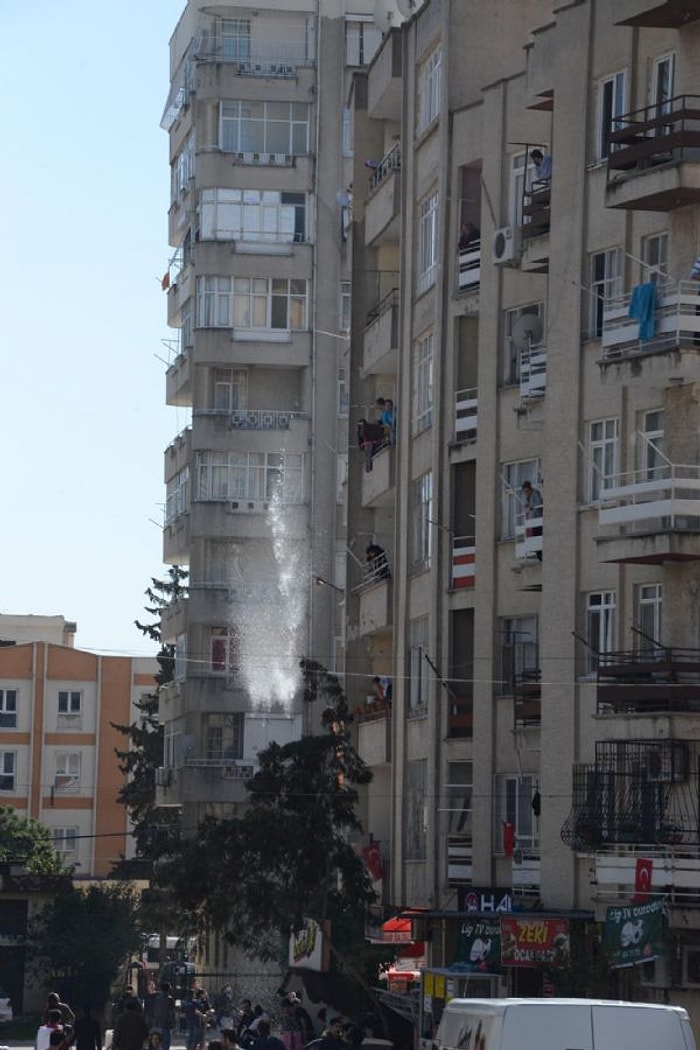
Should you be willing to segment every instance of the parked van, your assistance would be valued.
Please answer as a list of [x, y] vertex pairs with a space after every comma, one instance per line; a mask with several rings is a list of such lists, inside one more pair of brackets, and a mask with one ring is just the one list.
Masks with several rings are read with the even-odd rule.
[[578, 999], [506, 999], [453, 999], [445, 1006], [434, 1043], [435, 1050], [696, 1050], [687, 1012], [681, 1007], [613, 1001]]

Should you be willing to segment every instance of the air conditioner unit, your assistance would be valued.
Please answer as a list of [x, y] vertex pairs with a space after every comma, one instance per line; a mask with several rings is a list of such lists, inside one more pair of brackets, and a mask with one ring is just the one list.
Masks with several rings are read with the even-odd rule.
[[672, 985], [671, 972], [669, 961], [666, 957], [658, 957], [647, 963], [641, 964], [641, 984], [644, 987], [655, 988], [668, 988]]
[[521, 252], [521, 239], [520, 228], [508, 226], [496, 230], [493, 239], [493, 262], [497, 265], [503, 265], [514, 266], [518, 264]]

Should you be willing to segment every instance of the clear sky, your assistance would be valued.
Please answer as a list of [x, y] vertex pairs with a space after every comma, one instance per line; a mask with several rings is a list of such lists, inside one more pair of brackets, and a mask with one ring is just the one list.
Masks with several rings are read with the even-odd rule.
[[62, 615], [78, 623], [77, 647], [135, 655], [151, 655], [155, 647], [133, 627], [134, 618], [144, 618], [144, 591], [152, 576], [162, 577], [163, 449], [188, 422], [187, 410], [164, 406], [166, 341], [174, 335], [166, 324], [166, 297], [159, 286], [171, 253], [167, 241], [169, 179], [167, 134], [158, 127], [168, 91], [168, 40], [185, 5], [183, 0], [0, 0], [0, 116], [4, 137], [0, 175], [3, 235], [0, 256], [0, 295], [3, 305], [1, 390], [4, 500], [0, 528], [0, 613]]

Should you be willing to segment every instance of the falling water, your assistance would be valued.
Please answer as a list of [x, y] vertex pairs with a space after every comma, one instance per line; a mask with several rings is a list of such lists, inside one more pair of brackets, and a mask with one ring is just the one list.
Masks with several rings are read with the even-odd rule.
[[272, 535], [273, 564], [266, 567], [270, 584], [267, 600], [254, 602], [245, 606], [244, 620], [236, 625], [239, 632], [239, 664], [242, 677], [255, 711], [267, 711], [281, 707], [286, 715], [291, 715], [294, 696], [299, 686], [299, 659], [303, 655], [309, 564], [305, 544], [290, 536], [285, 508], [278, 491], [270, 502], [268, 517]]

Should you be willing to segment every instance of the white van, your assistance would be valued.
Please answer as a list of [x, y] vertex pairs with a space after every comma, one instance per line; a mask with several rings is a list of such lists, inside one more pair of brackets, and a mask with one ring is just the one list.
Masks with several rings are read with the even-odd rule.
[[434, 1044], [435, 1050], [696, 1050], [687, 1012], [681, 1007], [613, 1001], [580, 999], [506, 999], [452, 999], [444, 1008]]

